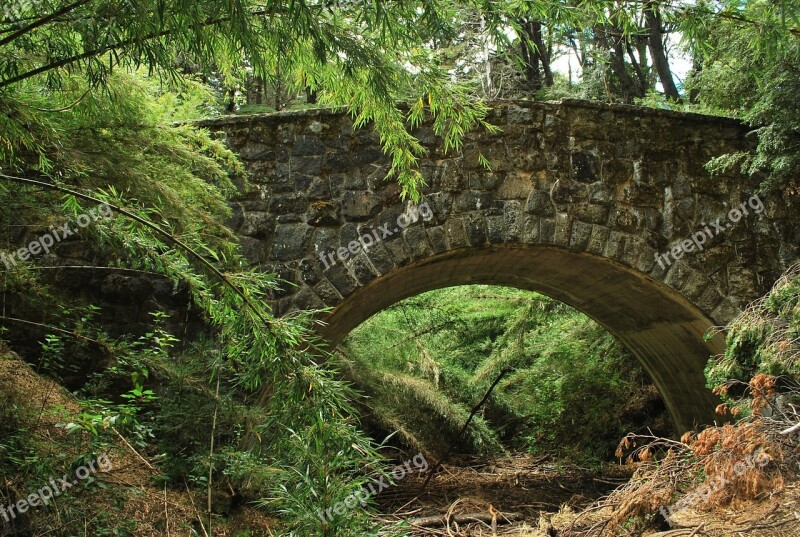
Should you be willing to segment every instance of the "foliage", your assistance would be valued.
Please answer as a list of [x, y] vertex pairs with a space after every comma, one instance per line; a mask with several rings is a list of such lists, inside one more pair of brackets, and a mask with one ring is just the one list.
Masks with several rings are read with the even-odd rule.
[[[396, 431], [406, 444], [438, 454], [454, 443], [463, 451], [494, 453], [507, 449], [553, 451], [582, 458], [607, 459], [620, 437], [637, 425], [625, 412], [652, 397], [638, 386], [647, 382], [645, 374], [611, 336], [580, 313], [540, 295], [501, 287], [473, 286], [435, 291], [403, 301], [363, 323], [347, 340], [342, 356], [347, 377], [365, 392], [364, 419], [386, 431]], [[456, 437], [472, 407], [478, 402], [501, 371], [510, 370], [470, 426], [466, 443]]]
[[725, 403], [719, 407], [718, 411], [740, 418], [754, 415], [780, 422], [787, 426], [792, 424], [793, 409], [800, 399], [800, 368], [798, 360], [800, 353], [800, 266], [795, 265], [784, 273], [765, 297], [754, 302], [734, 319], [728, 327], [726, 351], [722, 354], [714, 357], [707, 364], [706, 375], [709, 387], [722, 396]]
[[358, 125], [372, 121], [393, 161], [392, 173], [403, 187], [403, 194], [418, 198], [422, 180], [415, 164], [423, 149], [407, 130], [406, 117], [397, 105], [399, 99], [421, 100], [429, 112], [439, 120], [439, 132], [456, 148], [466, 127], [481, 125], [486, 108], [467, 97], [465, 91], [436, 66], [422, 46], [433, 37], [456, 33], [457, 23], [447, 2], [376, 2], [331, 4], [323, 2], [269, 2], [264, 5], [251, 0], [186, 2], [182, 0], [129, 2], [80, 0], [67, 5], [55, 0], [18, 3], [10, 16], [0, 23], [0, 92], [14, 94], [27, 88], [74, 89], [76, 76], [83, 82], [80, 92], [92, 97], [97, 87], [108, 93], [114, 74], [146, 67], [148, 74], [177, 83], [189, 71], [207, 80], [218, 80], [224, 88], [237, 84], [248, 72], [266, 80], [279, 74], [286, 87], [319, 91], [320, 102], [349, 107]]
[[[264, 299], [278, 285], [271, 275], [245, 269], [236, 240], [223, 223], [229, 212], [226, 198], [236, 192], [231, 178], [243, 185], [238, 160], [209, 134], [188, 125], [168, 126], [169, 121], [201, 114], [207, 100], [190, 85], [181, 86], [186, 96], [178, 97], [141, 75], [116, 72], [103, 80], [108, 94], [81, 91], [85, 86], [80, 77], [62, 79], [60, 92], [29, 82], [20, 82], [15, 93], [0, 96], [7, 114], [1, 116], [5, 168], [35, 178], [47, 177], [57, 189], [70, 188], [66, 196], [27, 187], [0, 190], [6, 221], [18, 223], [30, 235], [80, 214], [85, 199], [111, 203], [116, 215], [82, 231], [81, 239], [88, 240], [100, 267], [160, 276], [186, 289], [194, 310], [206, 324], [210, 340], [200, 365], [188, 366], [178, 359], [177, 340], [157, 323], [139, 340], [135, 334], [115, 339], [103, 334], [103, 314], [92, 319], [81, 312], [88, 305], [50, 278], [47, 256], [30, 260], [2, 277], [4, 303], [13, 304], [20, 313], [46, 311], [43, 325], [70, 343], [66, 351], [49, 335], [41, 367], [58, 365], [56, 357], [80, 348], [81, 370], [92, 379], [86, 388], [85, 409], [70, 428], [96, 436], [115, 428], [141, 450], [166, 453], [164, 480], [182, 488], [185, 479], [199, 487], [212, 488], [228, 474], [242, 476], [226, 468], [252, 456], [275, 470], [275, 478], [243, 491], [266, 493], [264, 505], [282, 517], [288, 528], [320, 528], [313, 509], [344, 498], [351, 488], [379, 470], [379, 457], [353, 421], [349, 407], [350, 392], [326, 370], [316, 365], [300, 343], [314, 343], [302, 314], [292, 319], [274, 319]], [[329, 531], [347, 531], [367, 524], [366, 515], [339, 520]], [[69, 100], [69, 92], [79, 97], [62, 113], [47, 112], [44, 104]], [[19, 325], [4, 318], [7, 338], [24, 341]], [[5, 244], [13, 245], [25, 237], [4, 226]], [[196, 413], [187, 419], [185, 403], [196, 402]], [[218, 395], [209, 389], [219, 378], [222, 392]], [[217, 412], [220, 418], [216, 429], [207, 430]], [[212, 437], [219, 451], [210, 456]], [[260, 412], [245, 412], [251, 406], [262, 407]], [[302, 468], [304, 479], [299, 480], [296, 471]]]
[[[749, 173], [768, 172], [771, 184], [791, 192], [796, 168], [797, 23], [791, 2], [676, 3], [660, 6], [666, 22], [655, 39], [644, 36], [644, 4], [601, 1], [566, 5], [548, 0], [532, 2], [274, 2], [40, 0], [8, 3], [0, 20], [0, 214], [4, 251], [83, 212], [88, 202], [113, 204], [116, 216], [80, 232], [100, 269], [138, 272], [183, 288], [205, 330], [190, 341], [177, 341], [158, 319], [151, 330], [114, 337], [105, 334], [103, 314], [61, 282], [45, 255], [2, 274], [2, 337], [23, 348], [42, 343], [31, 363], [81, 393], [84, 407], [69, 427], [83, 450], [103, 445], [113, 426], [146, 455], [160, 454], [161, 482], [217, 492], [227, 485], [281, 518], [289, 534], [361, 535], [374, 529], [365, 511], [360, 509], [328, 526], [313, 513], [340, 500], [382, 470], [375, 446], [359, 429], [352, 390], [330, 363], [320, 364], [306, 313], [275, 319], [265, 301], [280, 285], [275, 276], [248, 269], [235, 238], [223, 223], [230, 213], [227, 201], [248, 188], [241, 163], [218, 139], [182, 121], [221, 113], [220, 103], [236, 108], [236, 88], [251, 76], [274, 83], [276, 94], [316, 93], [319, 104], [348, 108], [358, 127], [374, 126], [392, 163], [390, 175], [401, 184], [403, 196], [418, 197], [423, 185], [416, 163], [425, 151], [410, 131], [429, 115], [448, 150], [457, 151], [470, 128], [486, 128], [484, 96], [498, 95], [481, 86], [488, 71], [501, 64], [508, 78], [515, 70], [547, 81], [534, 97], [574, 95], [613, 100], [639, 97], [652, 104], [655, 80], [643, 48], [679, 28], [703, 69], [694, 78], [705, 109], [738, 115], [760, 130], [758, 152], [717, 161], [715, 171], [742, 162]], [[576, 433], [592, 441], [575, 448], [602, 458], [612, 437], [626, 431], [632, 421], [614, 421], [645, 379], [613, 340], [582, 317], [539, 296], [495, 289], [486, 312], [467, 290], [415, 298], [372, 321], [376, 334], [356, 333], [340, 366], [370, 396], [371, 420], [388, 431], [398, 430], [406, 442], [437, 451], [452, 441], [471, 408], [501, 370], [512, 369], [467, 433], [471, 450], [489, 452], [510, 448], [567, 449]], [[742, 375], [755, 371], [795, 373], [782, 342], [796, 340], [794, 320], [782, 325], [795, 303], [779, 294], [766, 306], [784, 338], [762, 347], [770, 323], [743, 328], [732, 352]], [[7, 408], [2, 448], [3, 466], [20, 467], [22, 476], [39, 476], [55, 467], [43, 464], [28, 424]], [[581, 56], [582, 84], [547, 76], [544, 51], [558, 44], [572, 48]], [[469, 43], [481, 43], [481, 54], [472, 58]], [[454, 72], [460, 61], [481, 67]], [[100, 536], [114, 531], [101, 525], [90, 529]], [[463, 21], [471, 20], [474, 33], [463, 32]], [[408, 330], [422, 337], [409, 342]]]
[[711, 109], [739, 117], [753, 128], [759, 144], [754, 152], [728, 155], [710, 162], [710, 170], [722, 173], [735, 166], [750, 174], [763, 174], [766, 178], [763, 188], [783, 190], [790, 196], [798, 193], [797, 173], [800, 168], [800, 153], [797, 136], [800, 125], [800, 114], [796, 99], [800, 88], [800, 40], [798, 26], [798, 3], [794, 0], [787, 0], [779, 3], [759, 1], [747, 2], [740, 8], [738, 3], [723, 3], [723, 10], [712, 16], [706, 7], [684, 22], [688, 39], [694, 43], [695, 54], [702, 58], [702, 70], [694, 75], [692, 85], [699, 89], [702, 103]]
[[[59, 388], [51, 382], [34, 380], [35, 374], [9, 352], [8, 348], [0, 343], [0, 459], [0, 477], [5, 482], [0, 497], [3, 506], [8, 506], [47, 485], [51, 479], [55, 480], [105, 453], [107, 436], [102, 434], [96, 436], [75, 430], [71, 434], [48, 425], [74, 416], [74, 409], [61, 406], [47, 407], [48, 400], [59, 399], [51, 393]], [[117, 528], [121, 535], [133, 535], [123, 531], [129, 525], [103, 516], [90, 516], [92, 508], [87, 506], [100, 502], [112, 503], [121, 499], [122, 493], [109, 485], [101, 474], [90, 474], [68, 492], [58, 497], [57, 507], [53, 505], [35, 510], [39, 512], [35, 515], [30, 511], [26, 514], [16, 513], [16, 518], [2, 522], [3, 532], [27, 531], [67, 536], [71, 523], [78, 520], [90, 531], [99, 535]], [[53, 516], [53, 510], [57, 508], [58, 516]]]
[[[561, 533], [570, 537], [596, 537], [627, 532], [639, 533], [666, 522], [670, 527], [679, 524], [686, 510], [693, 514], [722, 506], [739, 508], [766, 494], [774, 494], [785, 486], [785, 477], [792, 475], [793, 469], [784, 456], [792, 451], [765, 428], [763, 423], [755, 421], [732, 426], [710, 427], [696, 434], [688, 431], [680, 441], [646, 435], [629, 435], [620, 443], [618, 455], [627, 454], [628, 464], [636, 468], [632, 479], [578, 515]], [[592, 517], [583, 517], [589, 513], [593, 513]]]
[[788, 481], [796, 479], [800, 465], [797, 426], [800, 415], [800, 389], [797, 370], [800, 291], [800, 267], [794, 266], [788, 270], [765, 297], [754, 302], [728, 326], [726, 353], [711, 359], [705, 372], [710, 386], [728, 402], [718, 407], [718, 412], [736, 418], [736, 422], [685, 433], [680, 441], [648, 435], [628, 435], [620, 443], [616, 455], [637, 468], [634, 478], [585, 511], [601, 513], [592, 520], [577, 524], [577, 520], [563, 533], [573, 537], [599, 535], [598, 530], [614, 531], [619, 528], [636, 531], [643, 530], [664, 516], [670, 517], [683, 509], [704, 510], [722, 506], [740, 507], [745, 503], [782, 490]]

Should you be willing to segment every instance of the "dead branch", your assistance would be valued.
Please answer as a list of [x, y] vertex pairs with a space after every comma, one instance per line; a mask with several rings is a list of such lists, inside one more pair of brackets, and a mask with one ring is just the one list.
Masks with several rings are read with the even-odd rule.
[[450, 522], [454, 522], [458, 524], [465, 524], [475, 522], [492, 523], [493, 520], [497, 520], [497, 524], [510, 523], [524, 519], [524, 515], [520, 513], [504, 513], [499, 516], [494, 516], [488, 512], [475, 512], [469, 513], [453, 515], [449, 517], [445, 515], [441, 515], [422, 517], [409, 520], [409, 524], [421, 527], [432, 527], [445, 526]]

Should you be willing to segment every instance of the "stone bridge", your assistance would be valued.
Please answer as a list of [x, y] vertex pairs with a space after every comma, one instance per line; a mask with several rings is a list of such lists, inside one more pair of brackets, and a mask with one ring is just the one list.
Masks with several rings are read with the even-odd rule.
[[[427, 184], [420, 207], [400, 200], [398, 185], [384, 180], [389, 164], [372, 129], [353, 130], [347, 114], [323, 109], [211, 120], [201, 124], [219, 133], [247, 164], [255, 189], [238, 200], [230, 226], [241, 235], [247, 258], [291, 283], [273, 298], [276, 314], [299, 308], [331, 308], [321, 333], [334, 345], [367, 318], [400, 300], [436, 288], [467, 284], [497, 284], [537, 291], [569, 304], [601, 323], [634, 353], [655, 381], [680, 431], [714, 419], [715, 397], [706, 389], [703, 370], [709, 356], [724, 350], [724, 338], [719, 334], [703, 339], [711, 327], [727, 323], [745, 304], [766, 292], [782, 271], [800, 257], [800, 211], [797, 203], [775, 195], [758, 195], [756, 180], [733, 174], [711, 177], [703, 165], [713, 156], [748, 148], [744, 127], [732, 120], [641, 108], [566, 101], [558, 103], [508, 102], [494, 105], [488, 120], [503, 130], [495, 135], [482, 130], [468, 135], [462, 149], [445, 155], [429, 124], [415, 132], [430, 153], [420, 163]], [[490, 171], [480, 164], [480, 154], [490, 161]]]

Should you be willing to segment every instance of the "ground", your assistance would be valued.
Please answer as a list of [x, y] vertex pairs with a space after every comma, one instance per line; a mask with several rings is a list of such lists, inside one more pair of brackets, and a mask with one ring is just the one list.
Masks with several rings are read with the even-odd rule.
[[[594, 502], [628, 479], [631, 472], [626, 466], [606, 464], [599, 471], [561, 464], [550, 456], [517, 455], [490, 460], [460, 458], [445, 465], [421, 495], [423, 475], [414, 473], [375, 496], [380, 518], [388, 522], [406, 520], [413, 535], [545, 537], [559, 535], [603, 535], [593, 521], [599, 520], [604, 511], [590, 508]], [[204, 510], [204, 497], [181, 490], [155, 486], [153, 477], [159, 472], [119, 435], [107, 448], [113, 468], [98, 475], [107, 488], [101, 491], [79, 490], [76, 495], [93, 494], [85, 503], [98, 512], [113, 512], [120, 521], [132, 520], [137, 522], [136, 536], [204, 535], [198, 521], [198, 513]], [[800, 483], [788, 481], [784, 487], [747, 504], [711, 511], [687, 509], [677, 514], [674, 521], [683, 529], [644, 532], [645, 536], [672, 537], [684, 536], [791, 537], [800, 535]], [[0, 405], [21, 415], [36, 418], [36, 441], [43, 457], [75, 444], [67, 440], [64, 428], [57, 425], [70, 415], [76, 416], [81, 410], [73, 396], [55, 382], [41, 377], [14, 354], [0, 347]], [[276, 522], [254, 509], [242, 505], [226, 519], [213, 519], [214, 535], [219, 537], [279, 535]], [[23, 495], [26, 490], [16, 490], [17, 476], [3, 467], [6, 496], [2, 498], [5, 504]], [[51, 523], [57, 512], [42, 510], [33, 515]], [[86, 523], [86, 519], [61, 521], [61, 525]], [[60, 415], [43, 411], [54, 406], [62, 408]], [[577, 532], [570, 534], [564, 532], [571, 527]]]
[[[199, 495], [156, 486], [153, 479], [160, 473], [150, 462], [143, 459], [123, 437], [117, 435], [106, 450], [112, 469], [96, 474], [103, 488], [81, 489], [77, 487], [64, 492], [59, 502], [74, 502], [85, 510], [78, 516], [62, 518], [63, 508], [57, 502], [32, 514], [31, 519], [13, 521], [36, 535], [45, 535], [53, 524], [60, 528], [71, 525], [81, 527], [92, 522], [92, 517], [100, 513], [114, 513], [109, 526], [135, 520], [137, 537], [204, 535], [198, 523], [198, 511], [203, 511], [204, 499]], [[10, 410], [24, 422], [19, 425], [30, 428], [37, 450], [30, 455], [43, 459], [52, 457], [77, 455], [80, 442], [70, 437], [61, 424], [78, 415], [81, 409], [74, 397], [56, 382], [39, 376], [24, 362], [0, 344], [0, 405], [4, 419]], [[247, 534], [238, 532], [254, 527], [267, 528], [275, 523], [260, 512], [245, 506], [230, 520], [213, 521], [215, 537], [230, 537]], [[5, 506], [24, 497], [32, 490], [18, 479], [21, 473], [17, 467], [3, 466], [0, 470], [0, 480], [4, 485], [0, 499]], [[15, 530], [2, 525], [0, 519], [0, 536]], [[59, 466], [54, 475], [63, 475], [69, 468]], [[0, 433], [0, 451], [4, 444], [3, 429]], [[47, 411], [55, 407], [63, 409], [58, 414]]]
[[[607, 535], [594, 523], [601, 520], [604, 512], [593, 508], [594, 502], [631, 477], [630, 468], [618, 465], [604, 465], [599, 472], [572, 466], [557, 465], [550, 458], [519, 455], [489, 462], [461, 459], [458, 466], [448, 466], [433, 480], [424, 494], [418, 495], [424, 480], [418, 476], [410, 477], [378, 497], [379, 506], [387, 522], [402, 518], [408, 520], [414, 536], [479, 536], [550, 537], [560, 535]], [[660, 531], [654, 528], [638, 535], [653, 537], [703, 536], [710, 537], [795, 537], [800, 534], [800, 483], [795, 482], [756, 501], [732, 508], [712, 510], [685, 509], [674, 516], [675, 529]]]

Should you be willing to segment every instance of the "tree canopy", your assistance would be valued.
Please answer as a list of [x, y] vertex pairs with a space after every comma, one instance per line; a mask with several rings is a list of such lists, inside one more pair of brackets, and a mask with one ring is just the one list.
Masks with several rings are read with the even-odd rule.
[[[796, 160], [781, 153], [789, 146], [773, 139], [786, 134], [788, 117], [771, 116], [767, 109], [794, 110], [776, 94], [787, 90], [787, 84], [776, 85], [792, 61], [798, 35], [796, 1], [728, 0], [723, 2], [506, 0], [499, 2], [406, 1], [199, 1], [177, 0], [102, 1], [16, 0], [4, 7], [5, 16], [0, 23], [0, 90], [7, 94], [33, 87], [43, 92], [57, 92], [78, 85], [85, 91], [106, 91], [113, 71], [138, 69], [171, 83], [190, 77], [225, 89], [240, 87], [247, 78], [277, 82], [293, 91], [308, 91], [318, 103], [348, 107], [359, 125], [372, 124], [380, 133], [393, 164], [390, 175], [401, 183], [404, 195], [418, 196], [421, 178], [414, 166], [423, 149], [408, 131], [425, 112], [437, 117], [437, 132], [446, 138], [448, 147], [457, 149], [466, 130], [484, 125], [485, 99], [569, 94], [632, 102], [658, 90], [673, 104], [688, 100], [767, 128], [760, 133], [760, 157], [747, 162], [754, 169], [769, 168], [777, 180], [785, 180]], [[583, 80], [577, 89], [561, 90], [554, 62], [566, 53], [572, 57]], [[680, 53], [688, 54], [693, 65], [689, 80], [676, 80], [670, 62]], [[400, 100], [414, 104], [407, 113], [396, 106]], [[778, 162], [763, 162], [775, 154]]]

